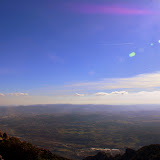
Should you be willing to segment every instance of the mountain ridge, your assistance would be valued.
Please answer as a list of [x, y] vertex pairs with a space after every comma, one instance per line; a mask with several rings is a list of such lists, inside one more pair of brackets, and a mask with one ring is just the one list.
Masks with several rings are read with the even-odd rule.
[[2, 133], [2, 131], [0, 131], [0, 155], [1, 159], [0, 160], [2, 160], [2, 156], [4, 160], [70, 160], [70, 159], [59, 156], [49, 151], [49, 150], [37, 147], [36, 147], [30, 143], [29, 143], [25, 141], [23, 142], [19, 139], [15, 137], [11, 137], [6, 133]]

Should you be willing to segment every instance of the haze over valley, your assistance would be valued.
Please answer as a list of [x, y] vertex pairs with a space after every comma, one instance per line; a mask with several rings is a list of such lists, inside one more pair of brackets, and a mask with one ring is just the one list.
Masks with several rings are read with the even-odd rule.
[[0, 0], [0, 37], [0, 159], [9, 160], [15, 159], [20, 160], [66, 160], [68, 159], [77, 160], [156, 160], [160, 159], [160, 67], [160, 0], [154, 0], [50, 0]]
[[[56, 153], [61, 156], [73, 159], [81, 159], [91, 155], [94, 155], [98, 152], [98, 148], [121, 149], [119, 150], [123, 153], [127, 147], [128, 148], [138, 149], [143, 146], [156, 143], [160, 143], [158, 140], [160, 132], [159, 126], [160, 120], [160, 109], [159, 105], [136, 105], [126, 106], [118, 105], [114, 106], [108, 105], [61, 105], [43, 105], [8, 107], [0, 107], [1, 118], [0, 119], [0, 128], [7, 133], [12, 136], [18, 137], [22, 140], [28, 141], [36, 145], [44, 148], [49, 149], [54, 153]], [[97, 151], [93, 151], [92, 148], [97, 148]]]

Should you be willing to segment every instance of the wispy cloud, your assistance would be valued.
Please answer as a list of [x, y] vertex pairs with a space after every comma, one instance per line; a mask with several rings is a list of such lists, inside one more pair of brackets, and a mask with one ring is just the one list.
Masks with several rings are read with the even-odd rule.
[[[16, 93], [0, 94], [1, 104], [49, 104], [54, 103], [81, 104], [136, 104], [160, 104], [160, 71], [155, 73], [145, 74], [140, 74], [132, 77], [120, 78], [108, 78], [98, 81], [82, 83], [77, 83], [69, 85], [64, 86], [60, 86], [59, 91], [57, 87], [57, 92], [51, 87], [47, 88], [47, 92], [43, 90], [43, 94], [41, 95], [28, 96], [28, 93]], [[47, 93], [49, 90], [53, 93], [54, 92], [55, 94]]]
[[125, 91], [113, 91], [115, 92], [111, 92], [111, 95], [127, 95], [129, 93]]
[[125, 43], [98, 43], [98, 45], [112, 46], [120, 46], [128, 45], [132, 45], [136, 44], [131, 42], [127, 42]]
[[160, 72], [156, 72], [158, 73], [142, 74], [140, 74], [136, 76], [124, 78], [108, 78], [98, 81], [92, 82], [76, 83], [69, 86], [67, 87], [78, 88], [76, 89], [93, 90], [99, 90], [122, 89], [153, 89], [157, 87], [160, 87]]
[[[72, 99], [72, 103], [83, 104], [113, 104], [111, 105], [119, 104], [117, 105], [124, 104], [160, 104], [160, 91], [142, 91], [136, 92], [118, 91], [114, 91], [109, 93], [105, 92], [98, 92], [95, 94], [86, 95], [86, 96], [79, 98], [81, 97], [79, 97]], [[67, 97], [66, 100], [65, 98], [66, 102], [67, 102]]]
[[107, 93], [108, 95], [109, 93], [117, 91], [117, 92], [126, 91], [131, 92], [150, 91], [155, 91], [160, 89], [160, 72], [154, 72], [156, 73], [141, 74], [130, 77], [118, 78], [106, 78], [95, 81], [79, 82], [62, 85], [56, 86], [50, 86], [43, 88], [38, 89], [33, 92], [32, 94], [37, 95], [42, 95], [40, 96], [47, 95], [45, 96], [68, 95], [75, 95], [75, 93], [82, 93], [86, 95], [89, 95], [101, 92], [101, 94]]
[[[87, 94], [90, 96], [94, 96], [92, 95], [99, 96], [104, 96], [117, 95], [125, 95], [130, 94], [126, 91], [114, 91], [109, 93], [107, 92], [98, 92], [94, 94]], [[84, 94], [79, 94], [79, 96], [82, 95], [84, 96]]]
[[153, 97], [151, 98], [159, 96], [160, 98], [160, 91], [149, 91], [151, 92], [146, 91], [134, 92], [120, 91], [114, 91], [110, 93], [104, 92], [98, 92], [94, 94], [90, 95], [92, 96], [96, 95], [94, 96], [100, 96], [111, 97], [116, 98], [118, 96], [122, 96], [120, 95], [124, 96], [129, 97], [137, 96], [141, 96], [141, 98], [144, 97]]
[[[114, 92], [109, 93], [103, 92], [105, 93], [101, 92], [94, 94], [85, 94], [85, 96], [66, 95], [67, 96], [1, 96], [0, 99], [0, 105], [16, 105], [27, 104], [25, 105], [32, 104], [78, 104], [109, 104], [113, 105], [138, 104], [160, 104], [160, 91], [156, 91], [146, 92], [148, 91], [133, 92], [121, 91], [121, 92], [114, 91]], [[124, 93], [125, 92], [127, 94], [122, 94], [122, 92]], [[113, 93], [117, 92], [116, 93], [116, 94]]]
[[6, 96], [2, 93], [0, 93], [0, 96]]
[[76, 93], [76, 96], [80, 96], [81, 97], [85, 96], [85, 94], [82, 94]]
[[104, 96], [109, 95], [109, 93], [103, 92], [98, 92], [94, 95], [99, 96]]
[[30, 94], [26, 93], [9, 93], [5, 95], [9, 96], [28, 96]]
[[127, 15], [148, 15], [155, 14], [157, 13], [153, 11], [145, 8], [139, 9], [138, 7], [136, 8], [128, 7], [117, 4], [112, 5], [98, 4], [81, 3], [80, 4], [72, 3], [74, 4], [69, 4], [68, 7], [71, 11], [79, 13], [88, 14], [110, 14]]

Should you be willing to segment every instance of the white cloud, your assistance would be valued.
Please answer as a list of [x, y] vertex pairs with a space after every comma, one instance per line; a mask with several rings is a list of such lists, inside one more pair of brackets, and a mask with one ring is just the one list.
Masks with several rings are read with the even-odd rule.
[[79, 96], [82, 97], [86, 95], [82, 94], [76, 93], [76, 96]]
[[79, 83], [73, 84], [67, 87], [72, 87], [79, 89], [98, 90], [116, 89], [149, 89], [157, 87], [160, 87], [160, 72], [156, 72], [158, 73], [144, 74], [140, 74], [136, 76], [132, 77], [122, 78], [107, 78], [99, 81], [91, 82]]
[[[125, 91], [115, 91], [110, 93], [102, 92], [98, 92], [94, 94], [87, 94], [90, 95], [102, 96], [115, 95], [125, 95], [129, 93]], [[81, 96], [82, 97], [86, 95], [84, 94], [82, 94], [76, 93], [76, 96]]]
[[98, 92], [94, 95], [99, 96], [105, 96], [110, 94], [108, 93], [102, 92]]
[[125, 95], [129, 93], [125, 91], [115, 91], [110, 93], [102, 92], [98, 92], [94, 95], [99, 96], [103, 96], [116, 95]]
[[13, 96], [28, 96], [30, 94], [26, 93], [9, 93], [6, 95]]
[[110, 94], [117, 95], [125, 95], [129, 93], [125, 91], [115, 91]]
[[150, 92], [143, 91], [139, 92], [133, 94], [135, 95], [142, 96], [148, 96], [153, 97], [151, 96], [156, 97], [158, 97], [156, 96], [160, 97], [160, 91], [154, 91]]
[[109, 95], [101, 96], [95, 96], [95, 94], [85, 94], [85, 96], [75, 96], [72, 94], [73, 95], [54, 96], [4, 96], [0, 97], [0, 105], [22, 105], [27, 104], [25, 105], [32, 104], [77, 104], [98, 104], [119, 105], [142, 104], [160, 104], [160, 91], [152, 91], [150, 92], [144, 91], [143, 90], [139, 92], [130, 92], [127, 94], [113, 94], [113, 92], [109, 93]]
[[2, 93], [0, 93], [0, 96], [6, 96]]
[[[54, 95], [53, 92], [53, 88], [49, 87], [44, 90], [39, 91], [35, 96], [28, 96], [27, 97], [28, 93], [9, 93], [5, 95], [1, 93], [0, 95], [1, 101], [0, 103], [7, 104], [5, 103], [12, 104], [49, 104], [53, 103], [53, 104], [57, 103], [88, 104], [144, 104], [160, 104], [160, 72], [156, 72], [158, 73], [142, 74], [133, 77], [121, 78], [107, 78], [99, 81], [82, 83], [76, 83], [71, 85], [61, 86], [55, 86], [58, 88], [54, 88]], [[38, 93], [43, 93], [40, 95], [38, 97]], [[79, 94], [83, 92], [85, 94]], [[49, 90], [51, 92], [48, 94]]]

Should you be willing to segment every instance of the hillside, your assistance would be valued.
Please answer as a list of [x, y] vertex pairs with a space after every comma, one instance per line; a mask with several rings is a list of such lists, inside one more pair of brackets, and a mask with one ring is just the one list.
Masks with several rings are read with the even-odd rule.
[[0, 160], [2, 160], [2, 156], [4, 160], [69, 160], [69, 159], [58, 156], [54, 154], [48, 150], [36, 147], [30, 143], [23, 141], [25, 142], [20, 141], [18, 138], [14, 137], [9, 137], [7, 133], [2, 133], [0, 130]]
[[151, 144], [153, 145], [145, 146], [136, 151], [128, 148], [127, 150], [126, 148], [126, 152], [122, 155], [118, 155], [114, 157], [111, 156], [104, 152], [100, 152], [96, 155], [94, 156], [90, 156], [82, 160], [160, 160], [160, 144]]

